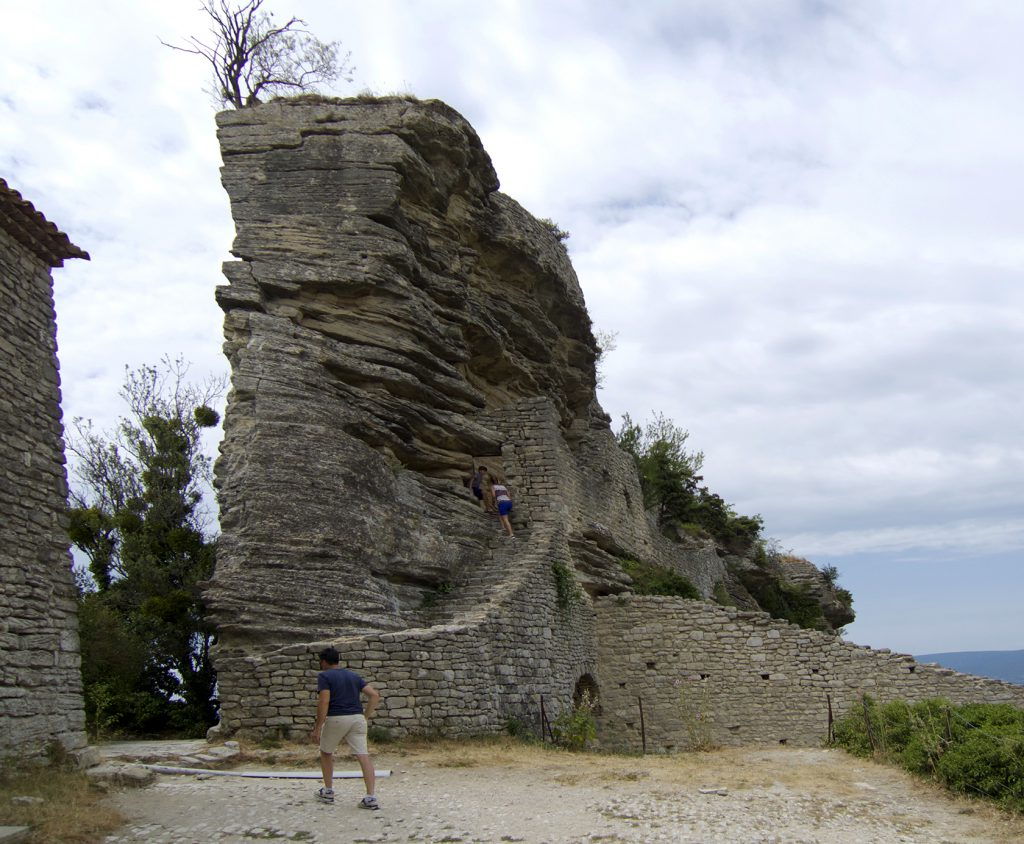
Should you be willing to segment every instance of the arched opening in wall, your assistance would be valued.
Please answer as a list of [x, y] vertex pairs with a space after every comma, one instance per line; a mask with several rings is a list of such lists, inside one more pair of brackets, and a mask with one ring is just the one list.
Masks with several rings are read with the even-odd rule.
[[594, 715], [602, 715], [599, 689], [598, 685], [592, 675], [588, 673], [581, 676], [576, 683], [573, 695], [573, 708], [579, 709], [586, 699], [591, 705], [591, 710]]

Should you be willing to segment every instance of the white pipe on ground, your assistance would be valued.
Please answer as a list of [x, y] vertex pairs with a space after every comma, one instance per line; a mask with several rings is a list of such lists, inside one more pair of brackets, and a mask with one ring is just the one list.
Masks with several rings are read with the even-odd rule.
[[[146, 764], [142, 766], [157, 773], [166, 774], [229, 776], [252, 778], [312, 779], [321, 779], [323, 775], [319, 772], [282, 772], [274, 771], [258, 772], [202, 769], [167, 766], [152, 764]], [[362, 777], [361, 771], [345, 771], [332, 774], [335, 779], [358, 779]], [[392, 776], [392, 770], [376, 770], [375, 775], [379, 778]]]

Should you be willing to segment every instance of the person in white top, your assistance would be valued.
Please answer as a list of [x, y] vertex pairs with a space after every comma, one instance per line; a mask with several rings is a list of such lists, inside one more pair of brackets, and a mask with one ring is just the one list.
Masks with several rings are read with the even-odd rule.
[[509, 517], [513, 504], [509, 491], [502, 478], [491, 475], [491, 491], [497, 506], [499, 519], [509, 538], [514, 540], [515, 538]]

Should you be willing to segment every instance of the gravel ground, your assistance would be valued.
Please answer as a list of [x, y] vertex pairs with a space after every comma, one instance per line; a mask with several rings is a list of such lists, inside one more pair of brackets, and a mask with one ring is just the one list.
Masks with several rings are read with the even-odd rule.
[[[109, 799], [131, 821], [107, 842], [249, 842], [263, 840], [321, 842], [737, 842], [922, 842], [1024, 842], [1024, 819], [1011, 817], [985, 804], [956, 798], [893, 768], [855, 759], [837, 750], [770, 748], [733, 749], [671, 757], [633, 757], [562, 753], [541, 748], [448, 744], [380, 753], [375, 760], [378, 769], [392, 768], [394, 775], [377, 783], [382, 810], [373, 812], [357, 808], [362, 782], [354, 780], [337, 781], [335, 805], [317, 804], [312, 795], [319, 783], [311, 780], [258, 780], [223, 777], [163, 776], [150, 788], [114, 793]], [[252, 769], [267, 769], [266, 758], [249, 762]], [[307, 770], [312, 753], [296, 751]], [[295, 763], [275, 753], [274, 764]]]

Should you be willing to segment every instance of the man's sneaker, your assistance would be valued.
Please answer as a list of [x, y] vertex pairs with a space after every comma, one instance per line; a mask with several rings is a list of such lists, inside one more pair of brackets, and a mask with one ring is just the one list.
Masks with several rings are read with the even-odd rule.
[[378, 810], [380, 807], [376, 797], [372, 796], [364, 796], [359, 804], [360, 808], [371, 810]]
[[316, 792], [316, 796], [319, 801], [324, 803], [333, 804], [335, 796], [333, 790], [329, 790], [322, 787]]

